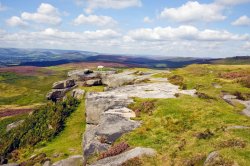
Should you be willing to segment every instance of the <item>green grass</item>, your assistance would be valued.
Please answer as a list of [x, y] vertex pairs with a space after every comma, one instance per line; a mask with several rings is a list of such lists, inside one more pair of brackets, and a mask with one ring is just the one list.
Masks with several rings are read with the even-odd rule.
[[50, 90], [53, 83], [60, 80], [67, 78], [65, 77], [65, 73], [61, 72], [57, 72], [57, 73], [53, 75], [41, 76], [40, 75], [34, 76], [27, 76], [19, 75], [12, 73], [0, 73], [0, 79], [1, 77], [0, 86], [0, 105], [17, 105], [21, 106], [34, 104], [37, 103], [42, 103], [46, 101], [45, 94]]
[[[236, 130], [226, 131], [225, 128], [229, 126], [239, 125], [250, 126], [249, 117], [239, 114], [244, 107], [240, 104], [233, 107], [220, 98], [221, 91], [226, 91], [230, 92], [239, 91], [246, 94], [250, 94], [250, 89], [230, 80], [223, 80], [217, 76], [221, 72], [250, 70], [250, 66], [226, 66], [204, 65], [192, 65], [185, 68], [175, 70], [167, 76], [178, 75], [182, 76], [189, 89], [196, 88], [200, 91], [214, 97], [214, 99], [204, 99], [183, 95], [175, 99], [160, 99], [156, 102], [154, 111], [152, 115], [146, 113], [142, 114], [140, 118], [135, 119], [143, 121], [142, 126], [130, 133], [124, 135], [119, 141], [126, 141], [132, 146], [150, 147], [156, 149], [158, 153], [157, 157], [151, 159], [145, 158], [144, 165], [193, 165], [189, 163], [197, 165], [202, 165], [207, 155], [211, 152], [216, 150], [220, 152], [224, 159], [230, 161], [236, 161], [239, 165], [246, 166], [250, 165], [249, 154], [250, 156], [250, 140], [249, 129], [241, 130]], [[246, 143], [246, 147], [242, 148], [236, 147], [220, 147], [223, 141], [232, 140], [240, 140]], [[207, 130], [209, 130], [214, 134], [211, 138], [203, 139], [199, 139], [195, 136]], [[136, 105], [139, 105], [146, 101], [150, 101], [153, 99], [136, 99]], [[217, 89], [212, 86], [214, 82], [219, 83], [223, 88]], [[166, 77], [166, 75], [162, 74], [155, 77]]]
[[[86, 125], [85, 118], [85, 103], [83, 98], [81, 102], [81, 103], [76, 111], [72, 113], [66, 122], [65, 129], [55, 138], [50, 142], [41, 143], [40, 146], [42, 147], [37, 147], [34, 152], [31, 152], [32, 154], [37, 153], [35, 154], [42, 153], [46, 153], [46, 155], [55, 161], [57, 161], [68, 157], [69, 156], [73, 155], [82, 154], [82, 136], [85, 130]], [[91, 87], [79, 87], [87, 92], [99, 92], [103, 91], [103, 86], [95, 86]], [[54, 157], [55, 154], [59, 154], [59, 157]], [[30, 156], [30, 154], [26, 156]]]
[[[42, 148], [38, 148], [33, 152], [37, 154], [40, 153], [46, 153], [47, 156], [51, 158], [55, 161], [65, 158], [72, 155], [81, 154], [82, 152], [82, 144], [81, 146], [82, 139], [82, 135], [85, 129], [85, 113], [84, 115], [85, 109], [85, 102], [81, 102], [81, 103], [77, 110], [71, 114], [69, 118], [66, 121], [65, 129], [54, 139], [50, 142], [46, 143], [43, 143], [39, 146], [43, 146]], [[57, 154], [60, 156], [55, 158], [53, 155], [55, 155]]]

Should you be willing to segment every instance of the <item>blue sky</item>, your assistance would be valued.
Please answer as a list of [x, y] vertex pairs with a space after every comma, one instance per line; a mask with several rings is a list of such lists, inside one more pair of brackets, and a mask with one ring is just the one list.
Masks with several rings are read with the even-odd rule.
[[175, 56], [216, 57], [237, 56], [250, 55], [250, 0], [210, 0], [198, 1], [176, 0], [171, 1], [163, 0], [59, 0], [20, 0], [16, 1], [4, 0], [0, 0], [0, 47], [37, 48], [68, 49], [72, 49], [119, 54], [148, 55]]

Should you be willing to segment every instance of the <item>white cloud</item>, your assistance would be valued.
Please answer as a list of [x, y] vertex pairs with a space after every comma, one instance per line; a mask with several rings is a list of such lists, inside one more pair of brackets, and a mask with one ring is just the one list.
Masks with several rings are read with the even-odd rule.
[[73, 24], [76, 25], [88, 24], [92, 25], [103, 26], [113, 26], [118, 23], [113, 19], [114, 18], [108, 16], [104, 16], [90, 15], [86, 16], [82, 14], [80, 15], [76, 18], [73, 20]]
[[227, 17], [222, 14], [223, 9], [224, 8], [220, 6], [215, 4], [200, 4], [199, 2], [195, 1], [188, 1], [187, 3], [177, 8], [165, 8], [160, 14], [160, 18], [164, 18], [173, 20], [179, 22], [186, 22], [203, 21], [207, 22], [223, 20]]
[[57, 25], [61, 23], [62, 19], [60, 18], [60, 14], [57, 8], [56, 8], [50, 4], [46, 3], [42, 3], [37, 10], [37, 12], [36, 13], [32, 13], [24, 12], [21, 14], [21, 18], [24, 20], [31, 21], [38, 23], [48, 24], [53, 25]]
[[12, 17], [6, 20], [6, 24], [9, 26], [15, 27], [19, 27], [24, 28], [28, 26], [28, 23], [24, 21], [19, 17], [15, 16]]
[[7, 7], [5, 6], [0, 2], [0, 12], [7, 10]]
[[246, 3], [250, 3], [250, 0], [218, 0], [214, 2], [221, 5], [228, 5], [229, 6], [242, 4]]
[[143, 20], [144, 23], [152, 23], [154, 21], [148, 17], [144, 17]]
[[[142, 4], [141, 0], [85, 0], [87, 3], [87, 8], [85, 9], [86, 13], [91, 13], [94, 9], [101, 8], [107, 9], [110, 8], [117, 9], [121, 9], [131, 7], [140, 7]], [[78, 4], [82, 4], [80, 2], [82, 1], [78, 0], [77, 0]]]
[[151, 55], [178, 56], [186, 56], [207, 57], [212, 56], [217, 57], [222, 56], [245, 55], [250, 51], [247, 48], [248, 44], [242, 49], [244, 43], [249, 41], [249, 35], [238, 35], [226, 31], [208, 30], [210, 29], [201, 30], [193, 26], [180, 26], [178, 27], [165, 27], [147, 28], [149, 29], [144, 28], [132, 30], [130, 32], [122, 34], [111, 29], [78, 32], [70, 31], [64, 31], [54, 28], [48, 28], [41, 31], [32, 32], [24, 31], [10, 33], [0, 29], [0, 45], [3, 47], [10, 47], [14, 45], [15, 47], [46, 48], [71, 49], [92, 51], [106, 53], [141, 54]]
[[157, 27], [152, 29], [148, 28], [144, 28], [130, 31], [128, 34], [127, 38], [131, 38], [132, 40], [151, 41], [162, 41], [177, 40], [198, 41], [225, 41], [232, 40], [230, 41], [241, 40], [245, 40], [249, 39], [249, 35], [239, 35], [233, 34], [227, 31], [220, 31], [207, 29], [203, 30], [200, 30], [193, 26], [180, 26], [176, 28], [168, 27], [162, 28], [164, 27]]
[[250, 18], [245, 15], [243, 16], [242, 16], [233, 22], [232, 21], [232, 25], [237, 26], [250, 26]]

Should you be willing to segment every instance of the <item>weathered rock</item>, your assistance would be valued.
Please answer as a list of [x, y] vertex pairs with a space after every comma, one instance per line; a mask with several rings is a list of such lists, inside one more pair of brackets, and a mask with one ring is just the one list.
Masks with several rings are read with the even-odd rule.
[[150, 148], [144, 148], [138, 147], [131, 150], [125, 152], [118, 155], [102, 159], [92, 164], [91, 166], [119, 166], [126, 162], [127, 161], [136, 157], [148, 156], [152, 156], [156, 155], [156, 151]]
[[102, 85], [102, 83], [101, 79], [94, 79], [90, 80], [87, 80], [86, 83], [87, 86], [95, 86]]
[[96, 152], [101, 152], [107, 150], [110, 146], [110, 145], [100, 141], [99, 138], [100, 137], [97, 137], [95, 133], [96, 133], [96, 125], [92, 125], [88, 124], [87, 123], [85, 132], [84, 134], [83, 143], [83, 147], [84, 161], [85, 159], [85, 162], [88, 157]]
[[242, 113], [247, 116], [250, 117], [250, 99], [249, 101], [245, 101], [237, 99], [237, 97], [233, 95], [224, 95], [223, 98], [226, 102], [234, 106], [234, 103], [237, 102], [242, 104], [245, 105], [246, 108], [242, 110]]
[[106, 92], [106, 93], [113, 94], [125, 94], [129, 96], [130, 97], [149, 98], [176, 98], [175, 95], [176, 93], [185, 94], [193, 96], [195, 96], [195, 94], [196, 90], [180, 90], [178, 86], [171, 84], [165, 81], [165, 82], [144, 83], [133, 85], [128, 85], [120, 87], [115, 88]]
[[83, 157], [80, 155], [75, 155], [77, 156], [72, 156], [68, 158], [57, 162], [52, 165], [53, 166], [82, 166], [83, 164]]
[[74, 89], [72, 92], [72, 97], [76, 98], [77, 99], [82, 99], [84, 97], [85, 91], [81, 89]]
[[134, 111], [125, 107], [115, 107], [113, 108], [106, 111], [105, 110], [105, 114], [113, 114], [120, 115], [122, 117], [128, 118], [132, 118], [136, 117], [136, 115]]
[[133, 102], [133, 100], [127, 97], [129, 96], [125, 95], [116, 95], [103, 92], [98, 92], [100, 93], [87, 93], [86, 98], [86, 122], [90, 124], [98, 124], [100, 119], [101, 114], [106, 111], [112, 108], [113, 107], [125, 107]]
[[14, 128], [15, 128], [21, 125], [24, 121], [25, 120], [19, 120], [21, 121], [17, 121], [7, 125], [6, 130], [7, 132]]
[[88, 74], [93, 73], [93, 71], [89, 69], [84, 69], [84, 74]]
[[54, 83], [52, 88], [55, 89], [64, 89], [72, 87], [75, 85], [75, 81], [73, 79], [69, 79], [67, 80], [59, 81]]
[[204, 166], [208, 166], [212, 164], [210, 163], [213, 163], [216, 159], [217, 158], [220, 156], [218, 152], [216, 151], [212, 152], [211, 152], [207, 157], [204, 163]]
[[66, 89], [54, 89], [46, 95], [46, 97], [48, 100], [52, 100], [55, 101], [59, 99], [64, 97], [64, 96], [68, 90]]
[[51, 160], [46, 160], [43, 164], [42, 166], [51, 166], [52, 164]]
[[100, 76], [98, 72], [94, 72], [88, 69], [83, 69], [85, 70], [76, 70], [68, 72], [68, 77], [70, 77], [72, 79], [79, 81], [84, 81], [92, 79], [99, 78]]
[[[118, 139], [121, 135], [130, 131], [140, 126], [140, 122], [131, 120], [122, 116], [118, 114], [104, 113], [101, 117], [100, 121], [98, 125], [87, 125], [86, 130], [84, 138], [84, 155], [86, 159], [87, 157], [95, 152], [101, 152], [107, 150], [114, 141]], [[103, 143], [101, 140], [101, 138], [106, 140]]]
[[119, 87], [120, 86], [124, 85], [133, 84], [136, 78], [136, 76], [131, 73], [133, 72], [128, 73], [126, 72], [124, 73], [115, 74], [111, 75], [107, 75], [102, 77], [102, 83], [106, 85], [111, 88]]
[[128, 118], [123, 117], [117, 114], [112, 114], [108, 113], [108, 114], [103, 115], [100, 120], [99, 125], [95, 128], [96, 132], [95, 134], [98, 136], [103, 136], [105, 137], [107, 142], [110, 144], [112, 143], [117, 139], [123, 134], [133, 130], [134, 129], [140, 126], [140, 122], [131, 120]]
[[249, 117], [250, 117], [250, 99], [249, 101], [237, 100], [239, 102], [244, 105], [245, 105], [246, 108], [243, 110], [242, 111], [243, 114]]

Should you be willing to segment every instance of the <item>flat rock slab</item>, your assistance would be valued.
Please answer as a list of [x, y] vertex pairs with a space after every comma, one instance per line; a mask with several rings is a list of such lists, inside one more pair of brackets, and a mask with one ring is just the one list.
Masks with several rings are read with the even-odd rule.
[[195, 96], [196, 90], [181, 90], [180, 91], [179, 86], [174, 85], [166, 81], [166, 82], [147, 83], [131, 85], [128, 85], [116, 88], [106, 92], [106, 93], [113, 94], [122, 94], [127, 95], [130, 97], [149, 98], [176, 98], [175, 95], [177, 93], [185, 94], [193, 96]]
[[150, 148], [144, 148], [138, 147], [131, 150], [125, 152], [118, 155], [102, 159], [91, 165], [92, 166], [119, 166], [126, 162], [127, 161], [136, 157], [149, 156], [154, 156], [156, 153], [156, 151]]

